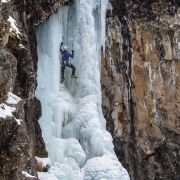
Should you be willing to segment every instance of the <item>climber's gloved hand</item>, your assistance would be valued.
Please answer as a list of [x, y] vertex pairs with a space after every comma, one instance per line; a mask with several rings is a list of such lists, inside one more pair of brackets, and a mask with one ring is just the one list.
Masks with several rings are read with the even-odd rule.
[[74, 50], [72, 50], [72, 55], [74, 52]]

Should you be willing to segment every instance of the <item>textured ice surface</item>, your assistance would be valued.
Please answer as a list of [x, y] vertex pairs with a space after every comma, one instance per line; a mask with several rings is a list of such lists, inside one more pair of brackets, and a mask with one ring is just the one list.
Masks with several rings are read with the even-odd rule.
[[[102, 114], [101, 101], [100, 71], [101, 49], [105, 41], [105, 20], [106, 8], [108, 4], [107, 0], [76, 0], [69, 2], [69, 7], [65, 6], [60, 7], [57, 13], [51, 16], [49, 20], [38, 26], [37, 30], [38, 44], [38, 85], [36, 95], [41, 101], [42, 105], [42, 116], [39, 122], [42, 129], [43, 135], [52, 165], [48, 173], [39, 173], [40, 180], [43, 180], [48, 178], [54, 180], [114, 180], [118, 179], [128, 180], [129, 177], [125, 169], [122, 167], [114, 153], [111, 135], [106, 130], [106, 122]], [[60, 62], [61, 56], [59, 51], [62, 35], [64, 38], [64, 45], [68, 46], [70, 52], [73, 42], [75, 53], [75, 58], [70, 62], [76, 66], [76, 74], [79, 79], [71, 79], [71, 69], [65, 68], [65, 78], [66, 80], [64, 84], [60, 84]], [[48, 175], [52, 176], [49, 178]]]
[[113, 155], [109, 154], [107, 156], [107, 154], [100, 157], [95, 157], [87, 161], [87, 163], [84, 168], [84, 172], [85, 172], [84, 176], [84, 180], [129, 180], [129, 178], [126, 171], [120, 171], [121, 168], [122, 170], [122, 166]]
[[[58, 180], [55, 175], [52, 174], [48, 172], [49, 173], [39, 172], [38, 173], [38, 178], [41, 180]], [[63, 180], [63, 179], [62, 178], [62, 180]]]

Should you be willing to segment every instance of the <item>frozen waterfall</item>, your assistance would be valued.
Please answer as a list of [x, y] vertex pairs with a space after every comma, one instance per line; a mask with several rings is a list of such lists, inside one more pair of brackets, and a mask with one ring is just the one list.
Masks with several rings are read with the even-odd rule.
[[[40, 180], [119, 180], [129, 180], [129, 175], [119, 162], [113, 150], [112, 137], [106, 130], [106, 122], [102, 114], [101, 101], [100, 71], [101, 49], [105, 41], [105, 21], [106, 9], [108, 4], [108, 0], [73, 0], [66, 6], [61, 6], [56, 14], [52, 15], [48, 20], [37, 27], [38, 49], [38, 85], [36, 93], [37, 98], [40, 99], [42, 106], [42, 116], [39, 122], [41, 126], [44, 138], [51, 162], [51, 169], [46, 173], [38, 173]], [[71, 79], [71, 69], [66, 66], [65, 73], [65, 84], [60, 84], [60, 61], [61, 57], [59, 47], [63, 36], [65, 40], [64, 44], [68, 46], [71, 53], [72, 42], [74, 44], [75, 58], [71, 59], [71, 63], [76, 67], [76, 74], [79, 79]]]

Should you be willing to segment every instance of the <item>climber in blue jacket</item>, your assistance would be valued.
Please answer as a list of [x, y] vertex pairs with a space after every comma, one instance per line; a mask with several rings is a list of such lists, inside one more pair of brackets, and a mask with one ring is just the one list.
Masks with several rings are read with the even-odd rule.
[[66, 66], [70, 67], [71, 69], [72, 67], [72, 73], [71, 77], [73, 78], [77, 78], [77, 76], [75, 76], [75, 70], [76, 68], [70, 63], [69, 62], [69, 57], [74, 58], [74, 50], [72, 50], [72, 54], [68, 52], [68, 47], [66, 46], [64, 46], [64, 51], [62, 48], [63, 42], [61, 42], [60, 49], [60, 51], [62, 55], [61, 71], [61, 76], [62, 80], [61, 78], [61, 83], [65, 80], [64, 77], [64, 71]]

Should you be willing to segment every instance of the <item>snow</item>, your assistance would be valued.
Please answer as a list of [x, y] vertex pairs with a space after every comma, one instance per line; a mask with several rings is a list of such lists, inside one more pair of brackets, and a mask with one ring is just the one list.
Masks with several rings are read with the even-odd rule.
[[21, 121], [23, 120], [19, 119], [16, 119], [15, 117], [15, 119], [19, 126], [20, 124], [21, 126]]
[[[21, 125], [21, 121], [23, 121], [21, 119], [17, 119], [13, 116], [12, 112], [16, 110], [16, 108], [3, 103], [1, 103], [0, 106], [0, 117], [5, 118], [8, 116], [13, 117], [14, 117], [14, 118], [18, 124], [19, 125]], [[5, 101], [9, 104], [14, 105], [18, 104], [18, 102], [22, 99], [20, 98], [14, 94], [10, 92], [8, 94], [8, 99]]]
[[[38, 172], [39, 180], [67, 180], [71, 179], [76, 180], [114, 180], [118, 179], [129, 180], [129, 176], [127, 172], [122, 166], [115, 155], [113, 148], [112, 139], [110, 133], [106, 131], [106, 121], [103, 117], [101, 103], [102, 102], [101, 95], [100, 75], [101, 59], [101, 48], [105, 43], [105, 19], [106, 9], [108, 5], [108, 0], [78, 0], [69, 2], [69, 6], [61, 6], [56, 14], [52, 15], [47, 21], [37, 27], [38, 53], [38, 86], [36, 92], [36, 97], [41, 100], [42, 108], [42, 116], [39, 121], [52, 165], [47, 173]], [[71, 69], [65, 68], [65, 83], [60, 85], [60, 60], [61, 56], [59, 50], [62, 37], [64, 38], [64, 45], [68, 46], [69, 51], [71, 51], [72, 42], [74, 44], [75, 58], [70, 62], [76, 66], [77, 79], [71, 79]]]
[[9, 106], [3, 103], [1, 104], [0, 105], [0, 117], [5, 118], [8, 116], [13, 116], [12, 113], [16, 108], [14, 107]]
[[22, 174], [26, 176], [26, 177], [35, 178], [37, 177], [31, 175], [24, 171], [22, 171]]
[[17, 26], [16, 27], [16, 23], [15, 19], [10, 16], [9, 17], [8, 22], [9, 20], [11, 22], [11, 26], [10, 31], [15, 30], [18, 37], [19, 37], [19, 34], [21, 34]]
[[28, 49], [26, 48], [25, 47], [25, 46], [21, 44], [19, 44], [19, 47], [22, 49]]
[[16, 110], [16, 108], [14, 107], [9, 106], [3, 103], [1, 103], [0, 106], [0, 117], [5, 118], [8, 116], [13, 117], [14, 117], [14, 118], [18, 124], [19, 125], [21, 125], [21, 121], [23, 121], [21, 119], [17, 119], [13, 116], [12, 112]]
[[18, 102], [22, 99], [10, 92], [8, 94], [8, 98], [6, 102], [9, 104], [18, 104]]
[[51, 166], [51, 162], [50, 158], [42, 158], [35, 156], [35, 159], [42, 164], [43, 167]]

